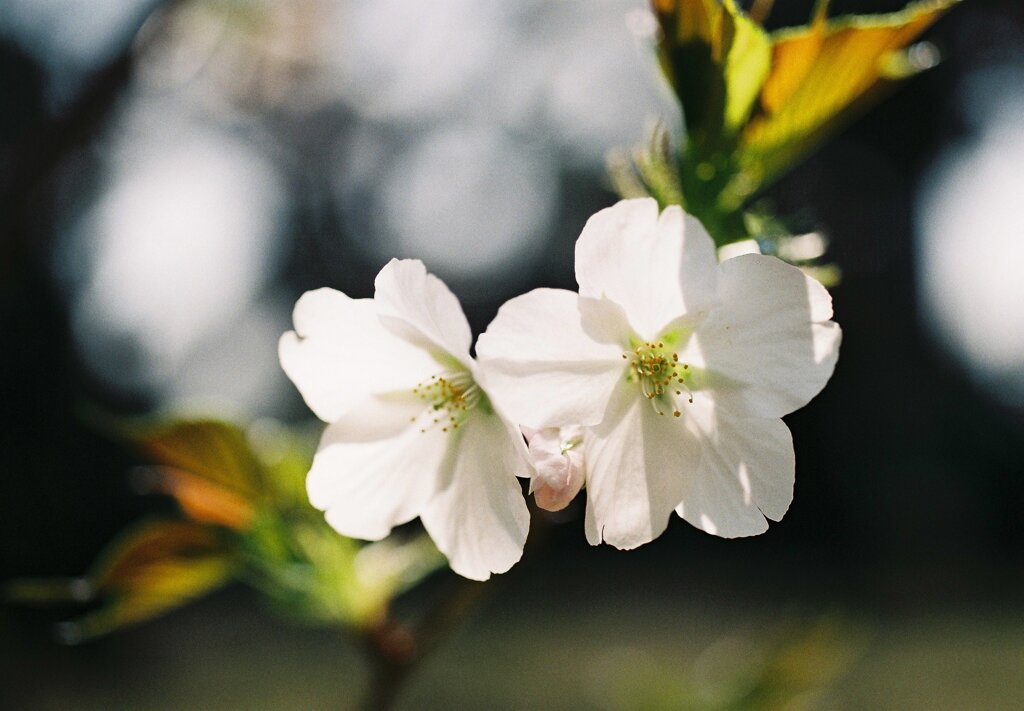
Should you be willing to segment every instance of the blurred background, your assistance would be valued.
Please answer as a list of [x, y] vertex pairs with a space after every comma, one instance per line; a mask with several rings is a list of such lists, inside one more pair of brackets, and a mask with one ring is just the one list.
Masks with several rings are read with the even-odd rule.
[[[679, 135], [682, 118], [651, 51], [656, 25], [642, 0], [487, 1], [341, 0], [0, 0], [0, 538], [0, 577], [80, 574], [120, 528], [166, 502], [139, 496], [129, 484], [135, 457], [94, 425], [95, 412], [123, 416], [169, 411], [303, 422], [310, 415], [277, 365], [276, 343], [299, 293], [322, 285], [369, 297], [377, 270], [392, 257], [418, 257], [452, 286], [478, 334], [506, 299], [536, 286], [573, 287], [572, 247], [587, 216], [614, 201], [604, 167], [608, 150], [641, 143], [655, 118]], [[832, 291], [845, 338], [835, 377], [821, 396], [790, 418], [798, 461], [795, 501], [784, 520], [756, 539], [724, 541], [674, 520], [660, 539], [630, 554], [585, 545], [580, 509], [551, 531], [547, 549], [503, 576], [478, 614], [411, 681], [405, 708], [627, 708], [637, 689], [678, 684], [712, 697], [720, 679], [755, 664], [765, 646], [827, 626], [835, 643], [803, 648], [822, 684], [792, 709], [1024, 709], [1024, 220], [1024, 8], [1014, 0], [968, 0], [937, 23], [927, 36], [944, 58], [938, 66], [909, 82], [767, 192], [779, 211], [825, 233], [843, 281]], [[51, 633], [54, 613], [0, 607], [0, 706], [13, 709], [344, 708], [364, 679], [355, 649], [335, 633], [297, 629], [267, 613], [248, 590], [230, 588], [162, 619], [79, 647], [59, 647]], [[774, 8], [769, 27], [806, 22], [812, 1], [794, 0]], [[835, 0], [832, 14], [898, 10], [901, 0]]]

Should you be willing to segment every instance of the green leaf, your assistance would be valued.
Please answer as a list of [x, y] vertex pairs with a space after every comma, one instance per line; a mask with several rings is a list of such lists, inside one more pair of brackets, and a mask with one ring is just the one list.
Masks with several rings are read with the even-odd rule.
[[[259, 420], [248, 429], [248, 438], [254, 454], [263, 467], [264, 494], [268, 497], [275, 508], [315, 512], [309, 503], [305, 482], [312, 463], [312, 454], [316, 449], [322, 430], [322, 424], [317, 422], [301, 428], [287, 427], [273, 420]], [[322, 513], [316, 512], [317, 518], [322, 518]]]
[[739, 11], [732, 0], [725, 0], [723, 6], [732, 25], [732, 37], [724, 64], [726, 93], [724, 113], [724, 123], [730, 136], [736, 133], [746, 122], [769, 71], [771, 52], [770, 42], [764, 30]]
[[285, 521], [263, 516], [245, 536], [243, 550], [248, 568], [249, 582], [264, 592], [283, 613], [314, 623], [341, 623], [360, 628], [372, 627], [384, 620], [392, 600], [403, 592], [413, 587], [434, 571], [446, 565], [446, 560], [427, 535], [422, 533], [407, 540], [395, 535], [381, 541], [364, 544], [340, 535], [324, 522], [321, 514], [318, 519], [307, 521]]
[[621, 151], [610, 153], [608, 157], [608, 172], [614, 188], [623, 198], [654, 197], [662, 208], [671, 205], [685, 205], [678, 162], [675, 149], [671, 144], [667, 130], [661, 123], [655, 123], [651, 128], [647, 145], [636, 149], [631, 155]]

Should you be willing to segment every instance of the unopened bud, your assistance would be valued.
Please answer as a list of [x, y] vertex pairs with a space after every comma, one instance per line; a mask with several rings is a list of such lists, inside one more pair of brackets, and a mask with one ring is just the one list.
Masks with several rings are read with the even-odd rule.
[[550, 511], [558, 511], [565, 508], [575, 497], [585, 483], [585, 472], [583, 430], [576, 426], [533, 430], [524, 429], [536, 475], [531, 482], [530, 490], [540, 508]]

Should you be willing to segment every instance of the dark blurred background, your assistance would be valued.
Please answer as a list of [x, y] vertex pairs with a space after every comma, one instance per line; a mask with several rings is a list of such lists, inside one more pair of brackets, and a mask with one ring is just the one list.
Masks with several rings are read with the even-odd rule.
[[[682, 120], [655, 67], [651, 18], [640, 0], [487, 2], [196, 0], [0, 0], [0, 577], [80, 573], [124, 525], [167, 503], [138, 496], [128, 484], [135, 457], [94, 425], [96, 412], [124, 416], [167, 411], [303, 421], [309, 414], [277, 365], [276, 342], [301, 291], [325, 285], [369, 297], [376, 271], [392, 256], [422, 258], [460, 297], [477, 334], [506, 299], [536, 286], [573, 287], [571, 249], [587, 215], [615, 201], [603, 169], [607, 150], [639, 143], [656, 117], [678, 132]], [[850, 620], [867, 646], [816, 708], [1024, 709], [1024, 220], [1024, 11], [1017, 0], [966, 0], [926, 34], [944, 61], [902, 87], [767, 192], [780, 213], [825, 234], [843, 281], [832, 291], [844, 338], [837, 374], [820, 397], [790, 418], [798, 461], [795, 501], [784, 520], [756, 539], [725, 541], [673, 521], [660, 540], [629, 554], [585, 545], [580, 517], [554, 529], [547, 550], [509, 573], [476, 619], [428, 664], [413, 686], [408, 708], [617, 708], [600, 684], [606, 667], [699, 664], [726, 640], [762, 639], [784, 619], [807, 620], [826, 612]], [[60, 648], [49, 635], [54, 613], [0, 608], [0, 706], [7, 708], [340, 708], [360, 673], [354, 650], [324, 632], [296, 630], [268, 615], [246, 590], [230, 589], [167, 618], [79, 648]], [[832, 13], [898, 10], [900, 0], [835, 0]], [[777, 3], [770, 25], [801, 24], [812, 2]]]

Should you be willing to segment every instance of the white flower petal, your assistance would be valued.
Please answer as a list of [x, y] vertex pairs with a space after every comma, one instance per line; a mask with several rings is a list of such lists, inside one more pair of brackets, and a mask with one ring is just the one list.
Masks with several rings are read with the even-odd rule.
[[714, 297], [717, 259], [713, 241], [698, 220], [686, 214], [677, 206], [671, 206], [659, 215], [656, 201], [649, 198], [622, 201], [597, 213], [588, 220], [576, 244], [576, 275], [582, 297], [609, 298], [623, 307], [637, 333], [646, 340], [653, 340], [665, 324], [681, 315], [703, 309]]
[[307, 490], [312, 506], [326, 511], [327, 522], [343, 535], [376, 541], [386, 536], [394, 526], [407, 522], [419, 514], [437, 488], [438, 471], [454, 441], [451, 435], [435, 427], [423, 432], [409, 420], [424, 409], [422, 402], [410, 396], [399, 398], [371, 398], [353, 412], [330, 425], [324, 434], [307, 478]]
[[[781, 419], [772, 418], [752, 420], [732, 420], [719, 423], [720, 438], [730, 451], [745, 451], [744, 469], [749, 479], [753, 501], [765, 516], [775, 521], [780, 521], [788, 510], [793, 498], [795, 478], [795, 455], [791, 433], [788, 427]], [[717, 444], [719, 452], [723, 451], [722, 444]]]
[[[514, 422], [537, 428], [570, 424], [596, 424], [601, 418], [615, 384], [623, 377], [625, 369], [621, 345], [596, 342], [583, 328], [577, 295], [566, 290], [537, 289], [504, 304], [477, 344], [480, 381], [498, 410]], [[608, 318], [614, 320], [620, 312], [611, 305], [605, 311]], [[599, 306], [590, 309], [593, 319], [598, 319]]]
[[708, 382], [701, 387], [710, 389], [717, 406], [739, 415], [762, 417], [779, 417], [802, 407], [822, 389], [832, 375], [837, 359], [841, 333], [839, 326], [828, 319], [832, 316], [831, 299], [824, 287], [798, 269], [773, 257], [757, 255], [744, 255], [723, 262], [719, 267], [718, 291], [719, 303], [698, 327], [693, 340], [708, 374]]
[[439, 549], [448, 557], [450, 566], [458, 575], [477, 580], [487, 580], [492, 573], [504, 573], [521, 558], [529, 527], [529, 514], [516, 474], [529, 474], [529, 465], [521, 458], [521, 450], [510, 437], [507, 425], [497, 416], [473, 412], [460, 431], [461, 441], [441, 473], [437, 494], [421, 514], [423, 524]]
[[279, 357], [284, 370], [297, 387], [308, 405], [318, 417], [327, 422], [335, 420], [372, 394], [410, 389], [441, 369], [438, 363], [427, 353], [395, 335], [380, 323], [373, 299], [353, 299], [333, 289], [323, 288], [305, 293], [297, 302], [294, 311], [295, 331], [285, 333], [279, 341]]
[[598, 299], [576, 295], [580, 321], [583, 330], [589, 338], [598, 343], [614, 346], [609, 353], [628, 347], [635, 334], [624, 309], [619, 304], [606, 298]]
[[404, 260], [392, 259], [380, 272], [375, 281], [375, 299], [381, 320], [397, 333], [429, 350], [440, 350], [456, 358], [467, 368], [472, 368], [469, 350], [472, 339], [471, 330], [457, 298], [439, 278], [427, 272], [420, 260]]
[[602, 540], [620, 549], [631, 549], [653, 540], [664, 531], [671, 513], [682, 498], [687, 477], [699, 468], [701, 451], [698, 441], [681, 420], [668, 415], [658, 415], [647, 400], [639, 397], [634, 384], [624, 384], [615, 394], [608, 415], [600, 425], [586, 430], [586, 451], [588, 514], [593, 519], [587, 526], [588, 541], [593, 544]]
[[782, 518], [792, 501], [795, 466], [795, 457], [789, 428], [778, 418], [741, 419], [732, 418], [719, 412], [717, 417], [704, 424], [706, 439], [702, 440], [704, 448], [700, 466], [695, 475], [687, 478], [687, 487], [677, 513], [693, 525], [709, 533], [727, 538], [756, 535], [764, 532], [768, 526], [765, 515], [777, 521]]
[[588, 502], [585, 508], [585, 517], [584, 524], [585, 538], [590, 545], [595, 546], [602, 544], [601, 531], [597, 523], [594, 506], [590, 502], [590, 493], [588, 490]]

